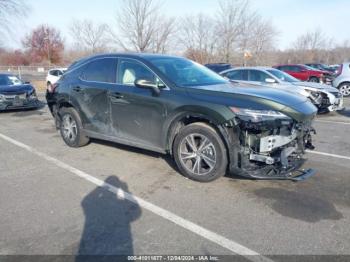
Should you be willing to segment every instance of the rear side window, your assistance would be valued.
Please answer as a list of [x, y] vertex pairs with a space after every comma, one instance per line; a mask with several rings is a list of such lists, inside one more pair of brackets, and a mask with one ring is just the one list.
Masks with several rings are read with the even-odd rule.
[[116, 77], [117, 59], [115, 58], [103, 58], [105, 59], [101, 59], [95, 60], [86, 65], [83, 71], [81, 78], [86, 81], [97, 82], [111, 83], [115, 83], [116, 81]]
[[225, 74], [225, 76], [231, 80], [243, 81], [247, 81], [248, 79], [248, 75], [246, 70], [233, 70], [235, 71], [231, 71]]

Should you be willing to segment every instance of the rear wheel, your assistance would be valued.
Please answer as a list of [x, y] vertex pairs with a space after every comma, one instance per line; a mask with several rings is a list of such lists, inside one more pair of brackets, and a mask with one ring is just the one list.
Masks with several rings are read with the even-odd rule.
[[226, 173], [228, 162], [226, 148], [220, 136], [214, 128], [205, 123], [194, 123], [183, 128], [175, 139], [173, 149], [175, 161], [181, 173], [191, 179], [202, 182], [210, 182], [217, 179]]
[[347, 97], [350, 96], [350, 83], [344, 83], [340, 85], [339, 88], [340, 92], [344, 95], [343, 96]]
[[316, 77], [311, 77], [309, 80], [309, 82], [319, 83], [320, 81], [320, 79]]
[[60, 120], [60, 132], [63, 139], [68, 146], [73, 147], [75, 148], [84, 146], [89, 143], [89, 139], [88, 137], [84, 135], [81, 121], [79, 116], [75, 109], [71, 108], [63, 108], [59, 110]]

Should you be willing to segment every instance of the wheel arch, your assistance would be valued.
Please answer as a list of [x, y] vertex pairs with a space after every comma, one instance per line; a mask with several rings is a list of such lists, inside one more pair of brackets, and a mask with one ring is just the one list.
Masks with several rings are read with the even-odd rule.
[[173, 144], [177, 135], [183, 127], [195, 123], [205, 123], [209, 125], [215, 129], [222, 138], [224, 143], [228, 150], [226, 135], [224, 131], [224, 127], [225, 123], [229, 123], [231, 119], [226, 119], [223, 117], [218, 118], [213, 115], [203, 113], [194, 111], [183, 111], [175, 115], [168, 124], [166, 128], [165, 147], [166, 151], [173, 155]]

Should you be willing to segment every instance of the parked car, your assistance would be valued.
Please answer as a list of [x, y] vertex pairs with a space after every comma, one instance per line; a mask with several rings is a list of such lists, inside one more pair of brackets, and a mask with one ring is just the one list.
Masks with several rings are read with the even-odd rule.
[[319, 83], [330, 83], [333, 81], [334, 77], [329, 72], [312, 68], [305, 65], [301, 65], [297, 64], [298, 65], [278, 65], [273, 67], [275, 68], [285, 72], [294, 77], [302, 81], [314, 82]]
[[349, 62], [343, 64], [339, 67], [337, 76], [332, 83], [334, 87], [338, 88], [343, 95], [347, 97], [350, 96], [350, 64]]
[[343, 97], [339, 90], [333, 87], [326, 85], [317, 83], [303, 82], [275, 68], [263, 67], [241, 67], [243, 68], [238, 68], [227, 70], [221, 73], [221, 75], [235, 82], [255, 84], [264, 87], [268, 86], [299, 94], [304, 96], [310, 100], [318, 109], [319, 113], [337, 111], [343, 109]]
[[67, 68], [57, 68], [49, 70], [46, 78], [47, 90], [48, 92], [52, 92], [53, 85], [60, 79], [65, 72], [66, 72]]
[[217, 73], [219, 73], [226, 70], [233, 68], [234, 67], [230, 64], [226, 63], [212, 63], [210, 64], [206, 64], [205, 66], [213, 71]]
[[39, 106], [39, 101], [38, 101], [35, 89], [30, 83], [24, 83], [16, 76], [9, 74], [0, 74], [0, 111], [6, 110], [28, 108], [35, 108]]
[[48, 105], [59, 127], [63, 139], [69, 147], [80, 147], [89, 143], [90, 138], [102, 139], [162, 153], [172, 155], [179, 170], [182, 174], [196, 181], [208, 182], [223, 176], [228, 169], [235, 174], [258, 179], [275, 179], [302, 180], [315, 174], [313, 170], [301, 170], [302, 158], [306, 148], [313, 149], [311, 137], [314, 131], [312, 124], [318, 110], [305, 97], [270, 88], [233, 88], [230, 82], [207, 68], [184, 58], [152, 54], [110, 54], [91, 57], [74, 63], [57, 83], [53, 93], [47, 93]]
[[311, 67], [318, 70], [325, 71], [332, 75], [334, 75], [336, 72], [336, 68], [328, 66], [324, 64], [318, 63], [308, 63], [310, 64], [305, 64], [306, 66]]

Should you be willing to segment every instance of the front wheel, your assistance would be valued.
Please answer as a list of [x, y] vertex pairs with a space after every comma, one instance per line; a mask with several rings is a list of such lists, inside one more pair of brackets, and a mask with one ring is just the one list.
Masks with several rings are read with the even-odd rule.
[[63, 139], [68, 146], [73, 147], [75, 148], [84, 146], [89, 143], [89, 139], [88, 137], [84, 135], [82, 126], [80, 118], [78, 114], [75, 109], [71, 108], [63, 108], [59, 110], [60, 123], [60, 132]]
[[226, 173], [228, 163], [227, 152], [226, 148], [220, 136], [214, 128], [205, 123], [194, 123], [183, 128], [174, 140], [173, 152], [176, 164], [182, 174], [193, 180], [201, 182], [210, 182], [217, 179]]
[[346, 97], [350, 96], [350, 83], [344, 83], [339, 86], [339, 90], [342, 94], [345, 98]]

